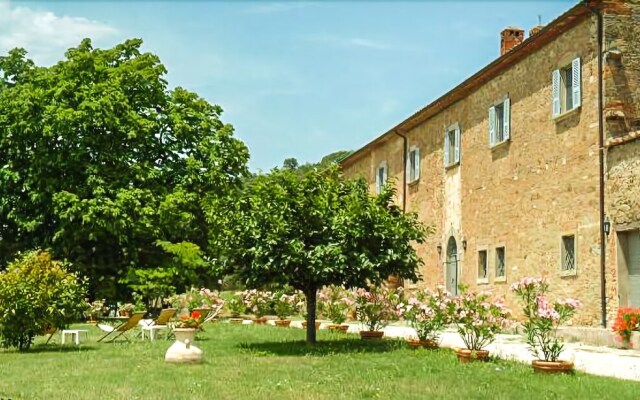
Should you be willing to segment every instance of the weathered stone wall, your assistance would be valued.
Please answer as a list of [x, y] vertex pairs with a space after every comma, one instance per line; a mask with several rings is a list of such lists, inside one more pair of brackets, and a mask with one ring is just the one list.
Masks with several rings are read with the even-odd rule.
[[607, 148], [605, 161], [606, 171], [605, 211], [612, 224], [612, 231], [607, 240], [607, 272], [616, 278], [606, 284], [616, 290], [616, 296], [609, 305], [610, 319], [615, 311], [620, 295], [622, 302], [625, 306], [625, 294], [627, 267], [621, 254], [625, 245], [624, 234], [629, 231], [640, 228], [640, 143], [638, 139], [640, 131], [640, 1], [604, 1], [604, 33], [605, 37], [604, 96], [606, 138], [617, 138], [606, 140], [611, 145]]
[[605, 66], [605, 108], [607, 112], [609, 131], [614, 136], [624, 130], [640, 129], [640, 0], [610, 0], [603, 2], [603, 13], [605, 53], [606, 57]]
[[640, 227], [640, 140], [636, 140], [625, 144], [609, 148], [607, 151], [607, 188], [605, 196], [607, 207], [607, 214], [615, 225], [623, 227]]
[[[421, 155], [421, 176], [419, 181], [408, 186], [407, 209], [417, 211], [423, 221], [436, 225], [436, 233], [418, 250], [425, 263], [421, 286], [431, 287], [444, 284], [444, 263], [448, 237], [453, 236], [458, 243], [460, 259], [460, 281], [473, 289], [488, 290], [504, 296], [514, 310], [519, 307], [509, 289], [510, 285], [525, 276], [547, 276], [554, 296], [568, 296], [580, 299], [584, 305], [573, 323], [595, 325], [600, 324], [600, 280], [598, 130], [596, 21], [592, 16], [561, 35], [557, 39], [511, 67], [462, 100], [455, 103], [407, 133], [409, 146], [418, 145]], [[575, 56], [582, 59], [582, 106], [553, 120], [551, 114], [551, 75], [553, 70], [566, 66]], [[511, 99], [511, 140], [493, 148], [489, 147], [488, 111], [490, 106], [507, 96]], [[444, 130], [457, 121], [462, 129], [461, 165], [445, 170], [443, 156]], [[568, 276], [561, 272], [561, 236], [570, 234], [576, 237], [577, 273]], [[402, 161], [401, 140], [391, 146], [380, 146], [371, 152], [374, 169], [381, 159]], [[607, 268], [607, 300], [611, 318], [617, 307], [616, 271], [613, 265]], [[495, 280], [495, 249], [504, 245], [506, 254], [506, 281]], [[489, 267], [488, 283], [478, 282], [478, 249], [488, 249]], [[629, 150], [627, 158], [637, 161], [638, 150]], [[463, 239], [467, 245], [466, 251], [461, 248]], [[442, 254], [437, 254], [438, 243], [442, 248]], [[397, 182], [402, 183], [402, 176], [397, 174]], [[621, 164], [620, 173], [628, 171]], [[630, 208], [639, 209], [636, 202]]]

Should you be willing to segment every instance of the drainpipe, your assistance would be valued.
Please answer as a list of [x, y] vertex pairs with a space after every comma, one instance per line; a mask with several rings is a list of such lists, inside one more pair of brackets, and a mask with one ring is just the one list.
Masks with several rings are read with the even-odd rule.
[[403, 134], [396, 130], [393, 132], [403, 139], [403, 170], [402, 174], [403, 178], [403, 187], [402, 191], [403, 195], [402, 208], [404, 214], [406, 211], [406, 198], [407, 176], [407, 171], [408, 153], [407, 155], [408, 147], [408, 141], [406, 135]]
[[604, 126], [603, 103], [603, 17], [600, 10], [587, 4], [587, 6], [596, 17], [597, 21], [597, 37], [598, 75], [598, 120], [599, 140], [598, 144], [599, 148], [599, 205], [600, 239], [601, 246], [600, 259], [601, 300], [601, 323], [605, 329], [607, 324], [606, 307], [606, 278], [605, 274], [606, 268], [606, 235], [604, 227], [605, 221], [605, 194], [604, 149]]

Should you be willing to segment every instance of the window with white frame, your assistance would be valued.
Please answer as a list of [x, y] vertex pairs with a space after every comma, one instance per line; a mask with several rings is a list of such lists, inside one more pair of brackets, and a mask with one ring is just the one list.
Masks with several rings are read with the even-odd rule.
[[444, 148], [445, 162], [445, 167], [453, 166], [460, 163], [460, 128], [458, 124], [456, 124], [446, 129], [445, 134], [445, 144]]
[[487, 250], [482, 250], [478, 251], [478, 279], [480, 280], [484, 280], [488, 279], [488, 263]]
[[510, 99], [506, 98], [504, 101], [490, 107], [489, 112], [489, 138], [490, 146], [492, 147], [510, 139]]
[[561, 268], [562, 272], [573, 272], [576, 270], [575, 247], [575, 235], [566, 235], [562, 236], [561, 243]]
[[576, 58], [568, 66], [554, 70], [552, 74], [552, 115], [555, 117], [577, 108], [581, 105], [581, 62], [580, 58]]
[[496, 266], [495, 277], [498, 278], [504, 278], [506, 277], [505, 254], [505, 247], [497, 247], [495, 250], [496, 262]]
[[378, 167], [376, 171], [376, 193], [378, 194], [380, 193], [382, 188], [386, 183], [387, 182], [388, 170], [387, 162], [386, 161], [382, 161]]
[[407, 165], [407, 172], [406, 170], [408, 184], [414, 182], [418, 180], [420, 176], [420, 154], [419, 150], [416, 146], [412, 146], [408, 152]]

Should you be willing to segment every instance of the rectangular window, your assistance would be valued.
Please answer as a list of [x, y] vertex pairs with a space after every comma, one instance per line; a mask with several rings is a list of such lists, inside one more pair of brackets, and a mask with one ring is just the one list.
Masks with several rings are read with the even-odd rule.
[[453, 166], [460, 162], [460, 127], [456, 124], [449, 128], [445, 132], [445, 145], [444, 149], [445, 161], [445, 167]]
[[418, 180], [420, 176], [420, 158], [419, 149], [415, 146], [410, 149], [408, 156], [407, 165], [407, 180], [409, 183], [414, 182]]
[[576, 58], [570, 64], [558, 69], [554, 70], [552, 74], [552, 115], [555, 117], [581, 106], [581, 62], [580, 58]]
[[496, 278], [503, 278], [506, 276], [505, 261], [505, 248], [503, 247], [497, 247], [496, 250]]
[[510, 139], [510, 99], [506, 98], [505, 100], [489, 108], [489, 137], [490, 147], [491, 147], [504, 142]]
[[388, 171], [388, 167], [386, 161], [382, 161], [378, 167], [376, 171], [376, 193], [378, 194], [381, 192], [382, 188], [386, 183], [387, 181]]
[[568, 235], [562, 236], [561, 251], [561, 268], [563, 272], [573, 272], [576, 270], [575, 253], [575, 235]]
[[488, 265], [487, 250], [480, 250], [478, 253], [478, 279], [480, 280], [484, 280], [488, 279]]

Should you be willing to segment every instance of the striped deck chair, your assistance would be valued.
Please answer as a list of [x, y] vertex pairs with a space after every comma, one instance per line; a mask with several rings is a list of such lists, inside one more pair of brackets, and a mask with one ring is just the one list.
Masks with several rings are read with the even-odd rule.
[[111, 335], [111, 334], [115, 334], [115, 336], [107, 342], [112, 342], [120, 337], [124, 337], [128, 342], [129, 340], [125, 333], [130, 330], [136, 327], [141, 319], [143, 318], [147, 311], [143, 311], [141, 312], [134, 312], [132, 316], [128, 319], [115, 328], [108, 325], [102, 324], [96, 325], [101, 329], [107, 333], [97, 340], [100, 342]]

